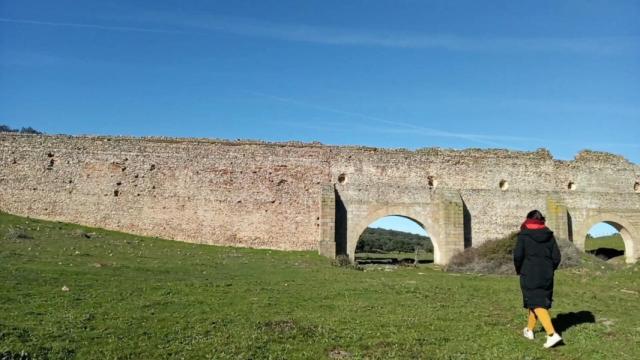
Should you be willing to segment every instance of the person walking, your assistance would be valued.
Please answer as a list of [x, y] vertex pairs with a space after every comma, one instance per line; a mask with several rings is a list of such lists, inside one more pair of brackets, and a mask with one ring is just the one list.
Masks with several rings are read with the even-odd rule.
[[539, 320], [547, 334], [547, 338], [543, 348], [551, 348], [562, 341], [561, 335], [557, 334], [553, 326], [549, 312], [553, 302], [554, 272], [561, 262], [561, 255], [555, 238], [552, 231], [545, 226], [545, 219], [542, 213], [536, 209], [528, 213], [526, 219], [521, 226], [521, 230], [517, 238], [517, 243], [513, 253], [513, 258], [516, 272], [520, 277], [520, 285], [523, 297], [524, 308], [528, 309], [528, 324], [523, 330], [523, 336], [533, 341], [535, 324]]

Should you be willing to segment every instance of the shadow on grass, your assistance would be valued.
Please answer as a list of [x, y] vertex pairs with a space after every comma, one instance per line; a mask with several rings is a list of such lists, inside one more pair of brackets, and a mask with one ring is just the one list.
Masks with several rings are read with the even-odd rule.
[[624, 250], [620, 250], [612, 248], [599, 248], [597, 249], [588, 251], [588, 254], [589, 253], [605, 261], [607, 261], [613, 258], [617, 257], [622, 256], [625, 254]]
[[561, 334], [568, 329], [574, 326], [586, 323], [595, 323], [595, 316], [589, 311], [580, 311], [576, 312], [561, 313], [559, 314], [553, 319], [553, 324], [556, 331]]

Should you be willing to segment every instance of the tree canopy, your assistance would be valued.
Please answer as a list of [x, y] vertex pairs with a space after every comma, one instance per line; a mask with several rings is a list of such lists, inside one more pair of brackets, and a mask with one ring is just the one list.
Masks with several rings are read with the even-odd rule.
[[367, 228], [362, 234], [359, 239], [356, 248], [356, 252], [414, 252], [416, 248], [424, 250], [428, 252], [433, 252], [433, 247], [430, 237], [395, 230], [391, 230], [379, 228]]

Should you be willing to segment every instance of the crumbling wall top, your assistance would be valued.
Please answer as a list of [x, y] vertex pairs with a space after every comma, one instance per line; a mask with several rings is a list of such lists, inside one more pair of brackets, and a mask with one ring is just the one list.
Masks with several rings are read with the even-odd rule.
[[622, 156], [600, 151], [584, 150], [580, 151], [571, 162], [554, 159], [550, 151], [544, 148], [540, 148], [534, 151], [526, 151], [502, 149], [482, 149], [478, 148], [456, 149], [433, 147], [421, 148], [414, 150], [403, 148], [385, 148], [348, 145], [326, 145], [318, 141], [311, 142], [293, 141], [275, 142], [247, 139], [239, 139], [233, 140], [214, 138], [188, 138], [157, 136], [147, 136], [141, 137], [123, 136], [87, 135], [66, 135], [62, 134], [56, 135], [9, 133], [0, 133], [0, 137], [26, 138], [31, 137], [42, 139], [62, 140], [66, 139], [73, 140], [122, 141], [136, 141], [154, 143], [205, 143], [232, 146], [242, 146], [251, 145], [281, 147], [312, 148], [325, 148], [331, 150], [339, 150], [397, 154], [455, 157], [484, 158], [514, 158], [539, 161], [554, 161], [570, 163], [575, 162], [580, 163], [591, 162], [630, 165], [634, 164]]
[[627, 165], [632, 164], [631, 162], [622, 156], [606, 152], [597, 151], [589, 150], [581, 150], [575, 157], [575, 161], [580, 162], [589, 162], [612, 163], [618, 163]]

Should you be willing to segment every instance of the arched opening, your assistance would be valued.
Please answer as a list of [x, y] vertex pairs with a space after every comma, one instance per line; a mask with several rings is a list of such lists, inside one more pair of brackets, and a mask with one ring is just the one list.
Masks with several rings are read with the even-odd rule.
[[424, 226], [416, 220], [405, 216], [391, 215], [379, 219], [368, 225], [360, 235], [355, 250], [355, 259], [358, 264], [423, 264], [432, 263], [434, 259], [434, 248], [431, 239]]
[[621, 234], [622, 226], [615, 222], [607, 221], [603, 221], [592, 226], [587, 233], [585, 240], [585, 251], [592, 254], [605, 261], [614, 260], [618, 261], [624, 259], [625, 251], [625, 245], [623, 237], [623, 234]]

